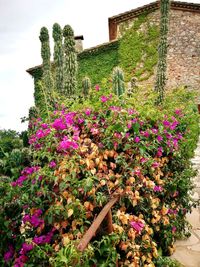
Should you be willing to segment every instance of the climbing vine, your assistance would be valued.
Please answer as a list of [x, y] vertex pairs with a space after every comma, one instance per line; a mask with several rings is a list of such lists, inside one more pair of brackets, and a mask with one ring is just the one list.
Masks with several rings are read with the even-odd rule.
[[[159, 26], [152, 23], [146, 14], [143, 14], [136, 19], [131, 27], [127, 30], [127, 25], [124, 23], [120, 25], [120, 31], [125, 32], [120, 39], [96, 47], [91, 49], [87, 49], [77, 54], [78, 63], [77, 86], [79, 92], [82, 92], [82, 81], [85, 77], [89, 77], [91, 81], [91, 87], [105, 79], [111, 79], [113, 69], [117, 66], [122, 67], [125, 75], [125, 82], [130, 81], [134, 77], [139, 81], [147, 80], [154, 73], [154, 69], [158, 59], [157, 50], [159, 42]], [[41, 72], [36, 69], [31, 72], [33, 76], [36, 80], [41, 79]], [[39, 92], [37, 88], [37, 83], [35, 83], [35, 99], [40, 99]]]
[[[120, 41], [119, 52], [119, 62], [125, 73], [125, 78], [128, 82], [132, 77], [136, 77], [140, 81], [148, 79], [154, 72], [154, 68], [157, 63], [157, 48], [159, 40], [159, 30], [158, 26], [154, 24], [150, 24], [150, 22], [147, 15], [140, 15], [137, 19], [129, 29], [125, 32]], [[121, 31], [123, 31], [125, 27], [125, 24], [124, 27], [121, 27]], [[143, 27], [145, 24], [145, 28]]]
[[166, 78], [167, 64], [167, 41], [169, 22], [170, 2], [170, 0], [161, 0], [160, 3], [160, 11], [161, 15], [160, 24], [160, 40], [158, 52], [159, 56], [158, 64], [157, 69], [156, 82], [155, 87], [155, 91], [159, 93], [158, 99], [157, 103], [162, 103], [162, 102], [164, 98], [165, 89], [167, 77]]
[[92, 85], [99, 83], [102, 79], [107, 78], [108, 78], [110, 74], [111, 74], [114, 67], [118, 65], [118, 49], [119, 43], [120, 42], [117, 41], [110, 43], [100, 47], [93, 50], [88, 50], [84, 51], [78, 55], [78, 62], [79, 66], [78, 71], [78, 83], [79, 89], [81, 89], [82, 83], [82, 79], [86, 76], [88, 76], [91, 80]]

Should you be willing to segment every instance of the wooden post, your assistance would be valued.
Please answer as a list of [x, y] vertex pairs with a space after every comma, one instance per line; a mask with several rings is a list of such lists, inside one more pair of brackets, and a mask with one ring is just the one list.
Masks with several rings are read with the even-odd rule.
[[111, 233], [113, 229], [112, 228], [112, 218], [111, 207], [119, 200], [119, 196], [115, 196], [117, 197], [112, 198], [104, 207], [99, 214], [90, 227], [84, 235], [79, 244], [77, 247], [78, 250], [82, 252], [83, 252], [89, 243], [92, 238], [95, 234], [97, 230], [106, 216], [107, 216], [108, 222], [108, 232]]

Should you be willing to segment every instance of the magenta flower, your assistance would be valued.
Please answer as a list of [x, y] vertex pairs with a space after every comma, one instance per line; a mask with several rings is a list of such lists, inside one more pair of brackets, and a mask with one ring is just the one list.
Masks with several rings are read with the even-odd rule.
[[78, 118], [78, 124], [82, 124], [84, 121], [84, 119], [82, 118]]
[[166, 120], [165, 121], [164, 119], [163, 124], [166, 128], [170, 127], [170, 122]]
[[173, 145], [177, 150], [178, 146], [178, 141], [175, 137], [173, 140]]
[[180, 109], [176, 109], [175, 112], [176, 115], [180, 115], [182, 112], [182, 110]]
[[152, 164], [152, 168], [157, 168], [161, 165], [157, 162], [153, 162]]
[[114, 137], [118, 138], [116, 139], [121, 139], [122, 137], [121, 133], [115, 132], [114, 135]]
[[175, 112], [175, 114], [179, 116], [179, 117], [183, 117], [183, 114], [181, 109], [176, 109]]
[[29, 140], [29, 144], [32, 144], [36, 142], [37, 140], [34, 134], [33, 136], [31, 136]]
[[100, 90], [100, 86], [98, 85], [99, 84], [95, 85], [95, 90], [98, 91]]
[[148, 138], [150, 134], [148, 133], [150, 132], [145, 131], [143, 133], [142, 131], [142, 135], [147, 138]]
[[157, 134], [158, 133], [158, 129], [154, 128], [151, 129], [151, 130], [153, 134]]
[[143, 230], [144, 226], [145, 225], [141, 222], [139, 221], [135, 222], [137, 221], [131, 221], [130, 224], [132, 228], [133, 228], [139, 233]]
[[60, 118], [56, 119], [52, 124], [52, 127], [57, 130], [62, 130], [66, 129], [66, 126], [63, 121], [62, 118]]
[[141, 171], [138, 169], [137, 169], [133, 171], [133, 175], [141, 176], [139, 175], [141, 175]]
[[179, 123], [178, 121], [176, 121], [172, 122], [172, 124], [170, 126], [170, 130], [175, 130], [175, 129]]
[[148, 161], [148, 159], [143, 157], [140, 159], [141, 164], [142, 163], [144, 163]]
[[27, 180], [27, 176], [22, 175], [22, 176], [19, 177], [15, 182], [11, 182], [11, 184], [13, 187], [17, 186], [21, 187], [24, 181]]
[[34, 211], [34, 214], [37, 216], [41, 216], [43, 212], [42, 211], [41, 209], [38, 209]]
[[132, 127], [132, 123], [130, 122], [127, 124], [127, 128], [130, 129]]
[[168, 212], [168, 214], [177, 214], [177, 210], [171, 209], [169, 209]]
[[4, 260], [7, 264], [9, 260], [10, 261], [13, 257], [14, 255], [14, 249], [12, 245], [9, 245], [9, 248], [7, 252], [5, 252], [4, 256]]
[[129, 108], [128, 110], [128, 114], [131, 115], [135, 113], [136, 113], [134, 109]]
[[34, 248], [34, 245], [32, 244], [23, 243], [22, 246], [21, 251], [20, 249], [20, 254], [25, 254], [30, 251]]
[[88, 116], [90, 116], [91, 112], [91, 109], [88, 108], [85, 110], [85, 114]]
[[34, 215], [30, 216], [32, 215], [26, 215], [23, 217], [23, 221], [24, 223], [28, 222], [34, 227], [38, 227], [44, 223], [44, 220], [39, 218], [35, 213]]
[[159, 157], [161, 157], [163, 153], [163, 148], [161, 147], [159, 147], [157, 151], [157, 152], [156, 156]]
[[181, 133], [177, 133], [176, 137], [177, 137], [178, 140], [181, 140], [183, 137]]
[[113, 145], [116, 150], [118, 146], [118, 142], [114, 141], [116, 142], [113, 142]]
[[27, 262], [28, 258], [26, 255], [20, 255], [22, 256], [18, 256], [20, 257], [16, 259], [14, 265], [14, 267], [24, 267], [25, 263]]
[[41, 127], [44, 129], [47, 129], [48, 128], [48, 124], [44, 123], [42, 125], [41, 123]]
[[135, 143], [139, 143], [140, 141], [140, 137], [136, 136], [134, 140]]
[[40, 129], [36, 132], [36, 136], [38, 140], [39, 139], [46, 137], [51, 131], [50, 129], [44, 129], [46, 130]]
[[12, 182], [11, 181], [11, 186], [16, 187], [14, 186], [19, 186], [21, 187], [24, 181], [26, 181], [28, 179], [28, 175], [30, 175], [38, 170], [40, 168], [37, 166], [33, 166], [35, 167], [28, 167], [24, 169], [21, 173], [22, 174], [16, 181]]
[[43, 177], [41, 176], [39, 176], [38, 179], [38, 181], [42, 181]]
[[160, 143], [163, 139], [163, 137], [159, 135], [160, 136], [157, 136], [158, 143], [159, 141]]
[[130, 136], [130, 133], [126, 133], [125, 136], [127, 138], [131, 137]]
[[131, 120], [132, 123], [136, 123], [138, 120], [138, 118], [135, 118]]
[[117, 106], [110, 106], [109, 109], [113, 111], [117, 111], [120, 112], [122, 108]]
[[74, 117], [76, 116], [76, 112], [70, 112], [66, 114], [65, 117], [65, 121], [68, 127], [72, 126], [74, 123]]
[[55, 161], [51, 161], [49, 164], [50, 169], [51, 168], [55, 168], [56, 166], [56, 162]]
[[172, 228], [172, 232], [175, 233], [177, 229], [174, 225]]
[[58, 150], [63, 150], [76, 149], [78, 148], [78, 144], [75, 142], [70, 140], [65, 136], [61, 142], [59, 144]]
[[26, 216], [25, 214], [22, 220], [24, 223], [29, 222], [33, 227], [37, 227], [41, 226], [44, 222], [44, 220], [39, 218], [42, 214], [42, 210], [41, 209], [37, 209], [37, 211], [36, 209], [33, 215], [26, 214]]
[[105, 96], [101, 96], [100, 100], [101, 98], [101, 102], [105, 103], [106, 102], [110, 99], [109, 98]]
[[153, 187], [154, 192], [161, 192], [163, 190], [162, 186], [154, 186], [154, 189]]
[[32, 167], [26, 167], [21, 173], [24, 175], [30, 175], [35, 172], [39, 170], [39, 167], [38, 166], [34, 166]]
[[91, 128], [90, 132], [94, 135], [100, 134], [99, 133], [99, 129], [95, 128]]
[[53, 232], [52, 231], [50, 232], [45, 235], [39, 236], [40, 237], [35, 237], [33, 238], [33, 242], [38, 245], [49, 243], [50, 243], [53, 236]]

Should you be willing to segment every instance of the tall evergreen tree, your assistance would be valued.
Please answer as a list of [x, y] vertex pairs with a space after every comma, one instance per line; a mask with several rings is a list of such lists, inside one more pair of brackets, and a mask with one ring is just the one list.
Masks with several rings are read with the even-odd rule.
[[125, 91], [125, 87], [124, 76], [123, 70], [119, 67], [118, 66], [113, 69], [112, 78], [112, 83], [113, 91], [118, 97], [122, 95]]
[[66, 25], [63, 30], [64, 42], [64, 94], [69, 97], [73, 95], [77, 92], [77, 55], [75, 49], [74, 33], [73, 30], [70, 25]]
[[63, 94], [63, 64], [64, 56], [62, 40], [63, 35], [62, 34], [62, 30], [59, 24], [57, 23], [56, 22], [53, 26], [53, 30], [54, 48], [54, 56], [55, 74], [55, 85], [56, 89], [59, 93]]
[[48, 30], [46, 27], [42, 27], [41, 29], [39, 38], [41, 42], [41, 55], [43, 62], [43, 81], [45, 90], [51, 94], [53, 90], [53, 81], [51, 73], [51, 66], [50, 57], [51, 57], [49, 41], [49, 35]]
[[160, 0], [160, 42], [158, 50], [158, 55], [159, 55], [158, 59], [157, 72], [156, 78], [155, 91], [158, 92], [158, 98], [157, 103], [159, 104], [163, 102], [164, 96], [166, 83], [167, 77], [166, 79], [167, 63], [167, 46], [168, 46], [167, 42], [169, 23], [169, 18], [170, 4], [170, 0]]

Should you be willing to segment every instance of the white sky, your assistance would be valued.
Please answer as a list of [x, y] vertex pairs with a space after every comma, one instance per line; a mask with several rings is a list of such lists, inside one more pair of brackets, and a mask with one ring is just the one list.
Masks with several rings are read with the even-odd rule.
[[[108, 33], [108, 17], [110, 17], [152, 2], [151, 0], [0, 0], [0, 129], [13, 129], [19, 131], [23, 130], [27, 128], [27, 124], [21, 124], [20, 118], [28, 115], [29, 107], [34, 105], [33, 93], [34, 91], [33, 79], [25, 70], [36, 65], [41, 64], [39, 34], [41, 26], [46, 26], [49, 30], [49, 34], [52, 35], [52, 27], [55, 22], [59, 23], [62, 27], [67, 24], [71, 25], [76, 35], [84, 35], [83, 47], [86, 48], [100, 44], [109, 40]], [[188, 0], [188, 2], [193, 2], [200, 3], [200, 0]]]

